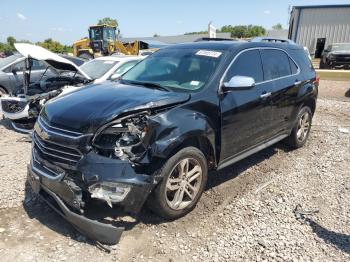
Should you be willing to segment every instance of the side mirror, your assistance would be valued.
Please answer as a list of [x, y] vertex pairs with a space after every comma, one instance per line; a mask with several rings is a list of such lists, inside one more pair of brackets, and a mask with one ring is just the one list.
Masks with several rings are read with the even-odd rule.
[[112, 80], [119, 80], [121, 77], [121, 75], [119, 74], [114, 74], [109, 78]]
[[223, 85], [223, 91], [246, 90], [253, 88], [255, 85], [255, 81], [252, 77], [242, 76], [235, 76], [231, 78], [229, 82], [225, 82]]

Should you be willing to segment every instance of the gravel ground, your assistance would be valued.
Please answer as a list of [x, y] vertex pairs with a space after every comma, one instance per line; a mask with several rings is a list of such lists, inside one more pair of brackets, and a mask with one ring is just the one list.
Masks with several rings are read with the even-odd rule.
[[7, 121], [0, 121], [0, 256], [2, 261], [83, 261], [257, 261], [350, 261], [350, 133], [350, 98], [345, 96], [350, 86], [348, 82], [321, 81], [320, 95], [309, 141], [302, 149], [291, 151], [281, 143], [269, 148], [219, 172], [212, 172], [208, 187], [195, 210], [184, 218], [171, 222], [163, 221], [144, 209], [137, 224], [130, 224], [118, 245], [111, 247], [111, 253], [105, 252], [79, 234], [38, 199], [32, 197], [30, 190], [25, 189], [26, 164], [29, 158], [30, 144], [22, 140], [26, 137], [10, 130]]

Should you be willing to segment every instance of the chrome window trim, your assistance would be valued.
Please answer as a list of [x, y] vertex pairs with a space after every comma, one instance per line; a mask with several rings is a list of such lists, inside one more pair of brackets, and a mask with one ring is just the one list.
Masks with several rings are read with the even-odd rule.
[[[286, 51], [280, 48], [272, 47], [253, 47], [255, 48], [250, 48], [242, 50], [234, 57], [226, 69], [223, 75], [220, 80], [219, 93], [222, 93], [222, 88], [224, 79], [226, 76], [228, 72], [228, 71], [240, 55], [248, 51], [256, 50], [260, 51], [261, 50], [278, 50], [283, 52], [294, 62], [297, 67], [297, 73], [281, 77], [268, 80], [256, 83], [255, 86], [256, 86], [270, 82], [286, 78], [298, 75], [300, 74], [301, 70], [298, 64]], [[263, 62], [261, 58], [261, 60], [262, 64]], [[262, 70], [263, 68], [263, 64], [262, 65]]]

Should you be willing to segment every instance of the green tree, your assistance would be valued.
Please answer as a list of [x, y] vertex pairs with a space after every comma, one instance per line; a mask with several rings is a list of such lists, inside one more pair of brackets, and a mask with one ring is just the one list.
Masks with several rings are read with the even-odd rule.
[[272, 26], [272, 29], [277, 30], [282, 30], [283, 28], [282, 24], [281, 23], [277, 23], [277, 24]]
[[98, 21], [98, 25], [101, 25], [106, 24], [112, 26], [118, 27], [118, 21], [115, 19], [113, 19], [109, 17], [104, 17], [106, 18], [101, 19]]
[[8, 36], [10, 37], [7, 37], [7, 44], [11, 46], [12, 47], [14, 47], [14, 43], [16, 43], [16, 39], [12, 36]]
[[42, 42], [37, 42], [36, 44], [46, 49], [47, 49], [52, 52], [57, 53], [67, 53], [72, 52], [72, 47], [70, 46], [63, 45], [57, 41], [52, 40], [54, 39], [48, 38], [50, 39], [47, 39]]
[[199, 31], [197, 32], [187, 32], [183, 35], [191, 35], [204, 34], [208, 34], [208, 31]]
[[226, 25], [221, 28], [220, 32], [227, 32], [231, 33], [231, 37], [238, 38], [247, 38], [265, 35], [266, 34], [266, 30], [262, 26], [252, 25], [238, 25], [236, 26]]

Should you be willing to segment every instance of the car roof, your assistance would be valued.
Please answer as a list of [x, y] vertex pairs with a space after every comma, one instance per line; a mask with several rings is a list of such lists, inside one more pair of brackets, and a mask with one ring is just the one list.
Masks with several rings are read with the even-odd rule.
[[277, 48], [284, 49], [303, 49], [303, 47], [298, 45], [285, 43], [263, 42], [258, 42], [238, 41], [203, 41], [199, 42], [195, 42], [179, 44], [168, 46], [163, 49], [195, 49], [218, 50], [228, 50], [233, 51], [238, 48], [240, 49], [244, 48], [267, 47]]
[[141, 59], [140, 60], [144, 58], [145, 57], [139, 56], [103, 56], [105, 57], [100, 57], [93, 59], [96, 60], [113, 61], [117, 61], [119, 62], [124, 61], [122, 62], [126, 61], [135, 60]]

